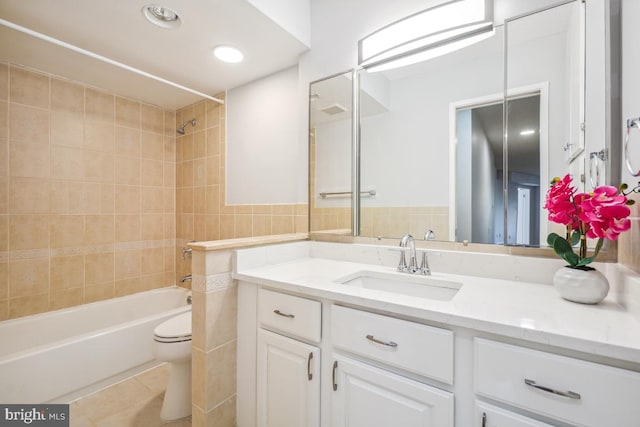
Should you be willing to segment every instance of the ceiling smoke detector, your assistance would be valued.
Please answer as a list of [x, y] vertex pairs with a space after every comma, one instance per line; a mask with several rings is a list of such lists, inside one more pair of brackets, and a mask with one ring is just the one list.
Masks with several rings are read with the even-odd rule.
[[176, 12], [171, 9], [153, 4], [143, 6], [142, 11], [143, 16], [151, 23], [160, 27], [171, 29], [178, 28], [181, 24], [180, 18]]

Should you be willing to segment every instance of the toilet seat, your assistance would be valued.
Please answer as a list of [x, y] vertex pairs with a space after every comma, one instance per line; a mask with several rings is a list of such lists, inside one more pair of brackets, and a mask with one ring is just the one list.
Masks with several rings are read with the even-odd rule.
[[154, 341], [165, 343], [173, 343], [191, 341], [192, 337], [192, 312], [190, 311], [178, 315], [163, 322], [154, 329]]

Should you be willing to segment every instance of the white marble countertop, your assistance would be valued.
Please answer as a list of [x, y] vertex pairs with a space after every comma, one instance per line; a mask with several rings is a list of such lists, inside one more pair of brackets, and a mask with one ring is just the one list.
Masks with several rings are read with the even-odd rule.
[[[614, 291], [599, 305], [582, 305], [563, 300], [552, 285], [537, 282], [490, 277], [481, 277], [439, 272], [432, 264], [433, 278], [460, 282], [464, 284], [451, 301], [442, 301], [356, 287], [338, 283], [341, 278], [360, 271], [370, 271], [400, 274], [384, 259], [378, 263], [345, 261], [320, 257], [312, 250], [304, 249], [312, 246], [317, 242], [303, 242], [305, 244], [276, 246], [236, 251], [234, 278], [286, 291], [355, 305], [453, 326], [467, 328], [634, 363], [640, 363], [640, 308], [624, 291], [624, 287], [640, 287], [638, 276], [613, 263], [607, 268], [608, 276], [615, 275]], [[548, 265], [537, 265], [538, 260], [533, 257], [530, 268], [549, 269]], [[499, 258], [498, 263], [502, 262], [507, 258]]]

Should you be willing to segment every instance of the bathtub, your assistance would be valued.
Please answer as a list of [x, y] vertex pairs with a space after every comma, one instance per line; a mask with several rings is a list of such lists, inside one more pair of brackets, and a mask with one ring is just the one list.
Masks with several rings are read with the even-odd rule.
[[155, 327], [166, 319], [191, 309], [186, 301], [189, 290], [177, 287], [154, 290], [56, 311], [0, 322], [0, 403], [66, 403], [158, 364], [152, 356], [153, 331]]

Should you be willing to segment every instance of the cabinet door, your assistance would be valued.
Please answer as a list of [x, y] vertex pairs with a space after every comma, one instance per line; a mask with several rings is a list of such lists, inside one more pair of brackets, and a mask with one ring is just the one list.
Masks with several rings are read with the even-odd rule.
[[391, 426], [414, 427], [444, 427], [453, 426], [453, 395], [449, 393], [384, 370], [348, 358], [335, 356], [333, 369], [328, 378], [333, 389], [332, 396], [332, 427], [387, 427]]
[[527, 417], [481, 402], [476, 402], [476, 415], [477, 423], [473, 425], [480, 427], [553, 427], [550, 425]]
[[262, 427], [315, 427], [319, 425], [320, 394], [320, 352], [318, 348], [283, 336], [260, 329], [258, 333], [257, 364], [257, 426]]

